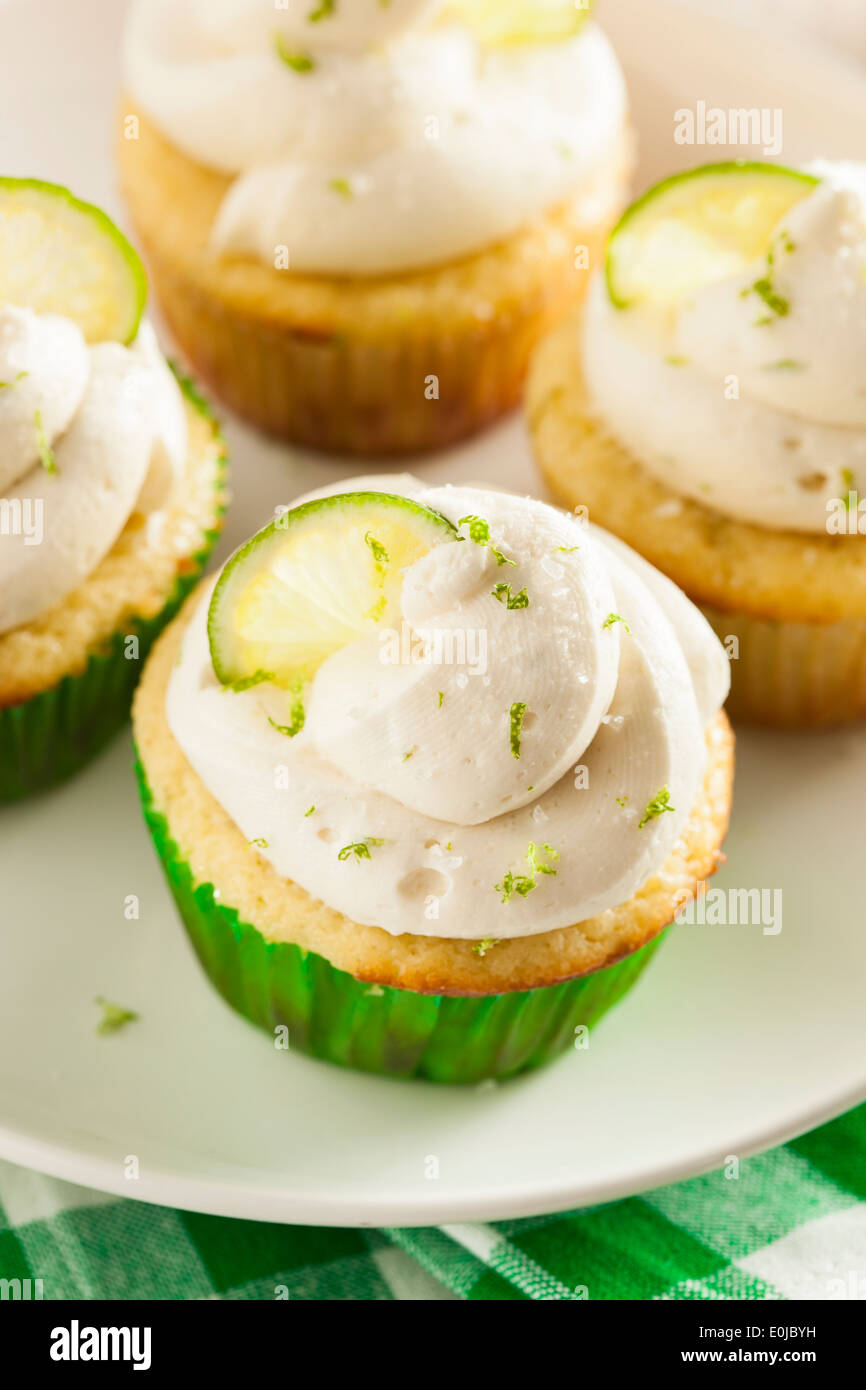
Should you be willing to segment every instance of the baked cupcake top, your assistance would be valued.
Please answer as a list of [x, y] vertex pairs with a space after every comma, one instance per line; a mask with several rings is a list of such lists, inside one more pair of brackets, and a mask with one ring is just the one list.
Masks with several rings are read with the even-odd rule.
[[655, 477], [677, 492], [736, 519], [769, 528], [811, 532], [827, 531], [829, 516], [866, 489], [866, 165], [821, 163], [803, 171], [756, 165], [713, 165], [657, 186], [626, 213], [611, 239], [606, 276], [596, 276], [583, 319], [582, 358], [590, 398], [605, 425]]
[[[95, 570], [135, 511], [156, 514], [166, 503], [187, 459], [187, 425], [180, 391], [157, 346], [152, 328], [141, 320], [145, 292], [143, 271], [132, 249], [104, 215], [55, 186], [16, 180], [0, 180], [0, 519], [0, 634], [27, 623], [51, 609]], [[54, 276], [45, 276], [45, 264], [57, 266]]]
[[166, 699], [169, 727], [192, 767], [249, 841], [284, 876], [355, 921], [402, 934], [493, 940], [531, 935], [578, 922], [628, 899], [667, 858], [697, 797], [704, 770], [705, 729], [726, 697], [728, 660], [701, 615], [669, 581], [608, 534], [537, 501], [474, 488], [426, 487], [416, 478], [392, 475], [354, 480], [301, 500], [234, 556], [192, 618]]
[[278, 9], [270, 0], [136, 0], [126, 34], [125, 67], [130, 94], [167, 137], [191, 158], [232, 178], [212, 233], [213, 252], [256, 256], [269, 265], [312, 273], [374, 275], [428, 266], [474, 252], [516, 232], [535, 216], [566, 200], [601, 167], [622, 130], [626, 100], [622, 74], [606, 37], [586, 18], [589, 6], [555, 0], [540, 7], [522, 0], [340, 0], [290, 0]]

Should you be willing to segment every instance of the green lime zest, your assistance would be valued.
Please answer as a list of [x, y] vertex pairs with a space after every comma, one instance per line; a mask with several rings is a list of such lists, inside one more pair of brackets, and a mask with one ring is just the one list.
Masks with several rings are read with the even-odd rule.
[[305, 818], [309, 818], [314, 814], [316, 809], [316, 804], [312, 804], [304, 814]]
[[473, 954], [482, 959], [485, 957], [489, 950], [501, 943], [500, 939], [490, 938], [485, 938], [475, 943], [472, 948]]
[[490, 526], [484, 518], [471, 514], [463, 518], [458, 523], [458, 527], [466, 525], [469, 532], [469, 539], [474, 543], [489, 549], [500, 567], [504, 565], [516, 566], [517, 562], [508, 558], [492, 544]]
[[30, 373], [26, 369], [18, 372], [13, 381], [0, 381], [0, 390], [8, 389], [12, 389], [23, 380], [29, 377]]
[[268, 849], [268, 841], [263, 838], [256, 838], [250, 841], [249, 841], [246, 847], [248, 848]]
[[366, 837], [364, 840], [347, 845], [338, 852], [338, 862], [345, 862], [353, 857], [357, 861], [364, 859], [371, 860], [370, 848], [375, 847], [380, 847], [385, 844], [385, 840], [373, 837]]
[[334, 14], [336, 7], [336, 0], [318, 0], [316, 7], [308, 14], [307, 18], [309, 23], [316, 23]]
[[333, 178], [329, 182], [328, 187], [333, 191], [345, 198], [350, 199], [354, 197], [354, 191], [348, 179], [342, 176]]
[[509, 611], [525, 609], [530, 606], [530, 600], [525, 587], [516, 594], [513, 594], [511, 585], [506, 583], [497, 583], [492, 592], [492, 596], [505, 605]]
[[437, 693], [437, 709], [441, 709], [443, 706], [445, 698], [444, 692], [440, 690]]
[[675, 808], [670, 805], [670, 792], [668, 787], [664, 786], [659, 791], [649, 802], [638, 825], [638, 829], [642, 829], [653, 820], [665, 812], [674, 812]]
[[615, 624], [620, 623], [628, 635], [632, 635], [631, 630], [627, 622], [618, 614], [611, 612], [605, 620], [602, 626], [602, 630], [610, 630]]
[[[755, 326], [761, 326], [774, 321], [773, 316], [786, 317], [790, 309], [790, 302], [776, 290], [772, 277], [776, 262], [775, 243], [771, 243], [766, 256], [767, 267], [765, 275], [760, 277], [750, 286], [740, 291], [740, 295], [743, 299], [751, 293], [755, 293], [771, 312], [770, 316], [757, 320]], [[792, 252], [795, 247], [787, 232], [782, 232], [777, 239], [786, 253]]]
[[98, 995], [93, 1002], [102, 1009], [103, 1015], [96, 1028], [97, 1035], [105, 1036], [119, 1031], [126, 1025], [139, 1019], [138, 1013], [116, 1004]]
[[316, 66], [314, 59], [308, 54], [294, 51], [289, 48], [283, 35], [279, 33], [275, 39], [275, 47], [277, 54], [283, 63], [297, 73], [305, 73], [314, 70]]
[[522, 725], [528, 708], [526, 702], [514, 702], [510, 710], [510, 748], [514, 758], [519, 760], [521, 752]]
[[43, 466], [48, 474], [56, 474], [58, 470], [55, 454], [48, 441], [44, 427], [42, 412], [37, 409], [34, 413], [34, 420], [37, 436], [37, 445], [40, 459]]
[[516, 875], [509, 871], [505, 874], [503, 881], [495, 886], [495, 890], [501, 894], [502, 904], [508, 903], [514, 894], [525, 897], [537, 887], [537, 878], [542, 875], [556, 876], [558, 870], [551, 865], [542, 861], [542, 854], [555, 863], [559, 861], [559, 853], [546, 843], [540, 847], [530, 841], [526, 857], [530, 870], [529, 875]]
[[296, 693], [290, 708], [290, 714], [289, 723], [285, 725], [280, 725], [269, 716], [269, 723], [280, 733], [289, 738], [294, 738], [301, 732], [305, 724], [306, 714], [304, 702], [300, 693]]
[[276, 679], [274, 673], [260, 669], [251, 675], [247, 677], [240, 679], [223, 688], [234, 693], [240, 693], [253, 688], [260, 684], [268, 682], [272, 682]]
[[390, 562], [390, 556], [386, 547], [368, 532], [365, 534], [365, 541], [372, 554], [378, 568], [380, 568]]

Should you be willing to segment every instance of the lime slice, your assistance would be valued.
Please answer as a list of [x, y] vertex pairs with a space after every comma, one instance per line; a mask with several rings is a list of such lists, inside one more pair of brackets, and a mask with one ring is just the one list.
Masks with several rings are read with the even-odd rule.
[[458, 539], [456, 528], [439, 513], [402, 497], [376, 492], [354, 492], [308, 502], [278, 517], [230, 558], [213, 593], [208, 619], [211, 656], [220, 683], [240, 687], [269, 678], [288, 688], [310, 678], [329, 655], [365, 634], [400, 621], [403, 571], [435, 546]]
[[586, 22], [593, 0], [449, 0], [442, 14], [444, 20], [461, 22], [471, 28], [481, 43], [491, 46], [501, 46], [562, 40], [574, 36]]
[[819, 181], [814, 175], [776, 165], [739, 161], [707, 165], [667, 179], [653, 187], [628, 208], [611, 234], [606, 263], [607, 285], [612, 302], [621, 309], [639, 303], [669, 303], [709, 283], [736, 273], [767, 253], [776, 227], [791, 207], [808, 195]]
[[136, 336], [147, 298], [147, 281], [141, 261], [122, 233], [100, 209], [79, 200], [62, 186], [31, 180], [0, 178], [0, 302], [69, 318], [78, 325], [89, 343], [113, 340], [128, 344]]

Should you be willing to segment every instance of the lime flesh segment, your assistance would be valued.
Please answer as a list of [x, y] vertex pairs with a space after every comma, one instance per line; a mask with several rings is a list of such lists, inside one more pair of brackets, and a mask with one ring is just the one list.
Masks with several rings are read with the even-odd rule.
[[223, 685], [242, 686], [257, 679], [271, 679], [288, 688], [311, 678], [327, 656], [360, 637], [400, 621], [403, 571], [439, 544], [458, 541], [457, 529], [439, 513], [397, 495], [359, 491], [308, 502], [278, 517], [229, 560], [213, 593], [208, 618], [210, 649], [216, 675]]
[[443, 20], [465, 23], [473, 31], [481, 43], [490, 46], [517, 45], [538, 42], [552, 42], [569, 38], [579, 32], [590, 12], [592, 0], [450, 0], [443, 12]]
[[79, 326], [89, 344], [105, 341], [131, 342], [137, 334], [147, 297], [147, 281], [141, 261], [122, 233], [100, 209], [79, 200], [61, 186], [38, 181], [1, 178], [0, 183], [0, 303], [68, 317]]
[[611, 300], [619, 309], [642, 303], [670, 303], [709, 283], [737, 273], [768, 252], [774, 230], [788, 211], [811, 192], [820, 180], [812, 175], [782, 166], [738, 161], [708, 165], [667, 179], [652, 188], [628, 208], [611, 234], [606, 263], [607, 286]]

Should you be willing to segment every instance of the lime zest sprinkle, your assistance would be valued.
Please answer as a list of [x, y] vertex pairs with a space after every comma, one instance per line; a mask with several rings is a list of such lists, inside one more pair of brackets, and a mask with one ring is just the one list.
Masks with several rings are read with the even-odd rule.
[[629, 800], [628, 796], [622, 796], [616, 798], [616, 802], [621, 808], [625, 808], [627, 805]]
[[492, 592], [492, 596], [505, 605], [508, 611], [513, 611], [528, 608], [531, 604], [525, 587], [516, 594], [513, 594], [511, 585], [503, 582], [496, 584]]
[[383, 593], [364, 615], [367, 619], [375, 622], [379, 622], [385, 613], [387, 606], [387, 597]]
[[365, 541], [372, 554], [373, 558], [381, 572], [382, 567], [390, 562], [390, 556], [386, 547], [380, 542], [368, 531], [365, 536]]
[[371, 859], [370, 847], [379, 847], [385, 844], [384, 839], [367, 836], [364, 840], [347, 845], [340, 850], [337, 857], [339, 862], [345, 862], [354, 856], [355, 860]]
[[117, 1032], [129, 1023], [139, 1020], [139, 1013], [116, 1004], [98, 995], [93, 1002], [102, 1009], [103, 1015], [96, 1028], [97, 1034], [104, 1036]]
[[336, 6], [336, 0], [318, 0], [317, 6], [308, 14], [307, 18], [309, 23], [316, 23], [334, 14]]
[[316, 809], [316, 804], [312, 804], [304, 814], [305, 818], [309, 818], [314, 814]]
[[276, 677], [274, 673], [260, 669], [251, 675], [240, 679], [223, 688], [235, 693], [242, 693], [262, 683], [275, 681]]
[[611, 612], [605, 620], [602, 626], [602, 630], [609, 630], [617, 623], [621, 623], [624, 629], [628, 635], [632, 635], [631, 630], [626, 620], [617, 613]]
[[669, 355], [664, 358], [666, 364], [673, 367], [680, 367], [688, 365], [690, 359], [688, 357], [680, 355]]
[[290, 722], [285, 725], [280, 725], [269, 716], [269, 723], [280, 733], [290, 738], [296, 737], [304, 727], [306, 716], [304, 701], [300, 694], [296, 694], [290, 709]]
[[[843, 506], [846, 511], [850, 509], [852, 502], [856, 505], [855, 479], [852, 470], [844, 467], [841, 471], [842, 480], [845, 491], [840, 500]], [[852, 500], [852, 492], [854, 495]]]
[[295, 52], [289, 48], [283, 35], [278, 33], [275, 38], [275, 45], [276, 51], [281, 61], [294, 71], [300, 73], [310, 72], [315, 69], [316, 63], [310, 55], [300, 52]]
[[402, 760], [404, 763], [411, 759], [418, 750], [418, 745], [415, 745], [407, 752], [403, 755]]
[[559, 862], [559, 853], [546, 843], [540, 847], [530, 841], [526, 857], [530, 870], [530, 875], [515, 875], [509, 869], [501, 883], [495, 885], [495, 890], [501, 894], [502, 904], [508, 903], [514, 894], [525, 897], [536, 888], [538, 875], [556, 875], [558, 870], [550, 864], [543, 863], [540, 857], [542, 854], [554, 862]]
[[781, 370], [800, 371], [805, 369], [806, 365], [805, 363], [792, 358], [783, 358], [776, 361], [763, 364], [761, 370], [768, 371]]
[[0, 390], [7, 389], [12, 389], [23, 380], [29, 377], [30, 371], [23, 370], [18, 372], [13, 381], [0, 381]]
[[521, 751], [522, 724], [528, 708], [526, 702], [516, 702], [511, 705], [510, 714], [510, 746], [513, 757], [519, 760]]
[[485, 938], [475, 943], [472, 948], [473, 954], [482, 959], [485, 957], [488, 951], [500, 943], [500, 939], [490, 938]]
[[558, 871], [551, 866], [541, 863], [538, 854], [542, 853], [555, 862], [559, 861], [559, 853], [545, 842], [540, 848], [531, 842], [528, 849], [527, 860], [535, 874], [539, 874], [555, 876]]
[[[772, 280], [772, 274], [775, 262], [775, 246], [771, 243], [766, 256], [767, 267], [766, 274], [760, 277], [750, 286], [743, 288], [740, 292], [740, 297], [745, 298], [752, 293], [756, 293], [771, 312], [769, 316], [763, 316], [756, 320], [753, 326], [764, 326], [773, 322], [773, 316], [784, 317], [790, 312], [790, 302], [776, 290]], [[783, 231], [780, 235], [782, 249], [789, 254], [796, 248], [787, 231]]]
[[441, 709], [443, 706], [445, 698], [444, 692], [440, 690], [437, 693], [437, 709]]
[[774, 289], [771, 279], [768, 275], [755, 281], [751, 288], [775, 315], [783, 317], [788, 314], [791, 303]]
[[580, 549], [580, 545], [567, 546], [563, 545], [555, 548], [555, 553], [564, 553], [568, 554], [576, 552]]
[[670, 792], [668, 787], [664, 785], [649, 802], [638, 825], [638, 829], [642, 829], [651, 821], [665, 812], [674, 812], [675, 808], [669, 804]]
[[330, 180], [328, 186], [332, 190], [348, 200], [354, 198], [354, 191], [348, 179], [344, 177], [335, 177]]
[[251, 848], [266, 849], [268, 848], [268, 841], [263, 838], [257, 838], [249, 841], [246, 847], [247, 849]]
[[506, 564], [516, 568], [517, 562], [507, 557], [492, 544], [489, 523], [483, 518], [474, 514], [470, 514], [458, 521], [458, 527], [466, 525], [469, 531], [469, 539], [474, 543], [489, 549], [500, 567]]
[[58, 470], [55, 454], [49, 443], [45, 432], [42, 413], [38, 408], [34, 413], [34, 422], [37, 434], [37, 445], [41, 462], [46, 471], [50, 474], [56, 474]]

